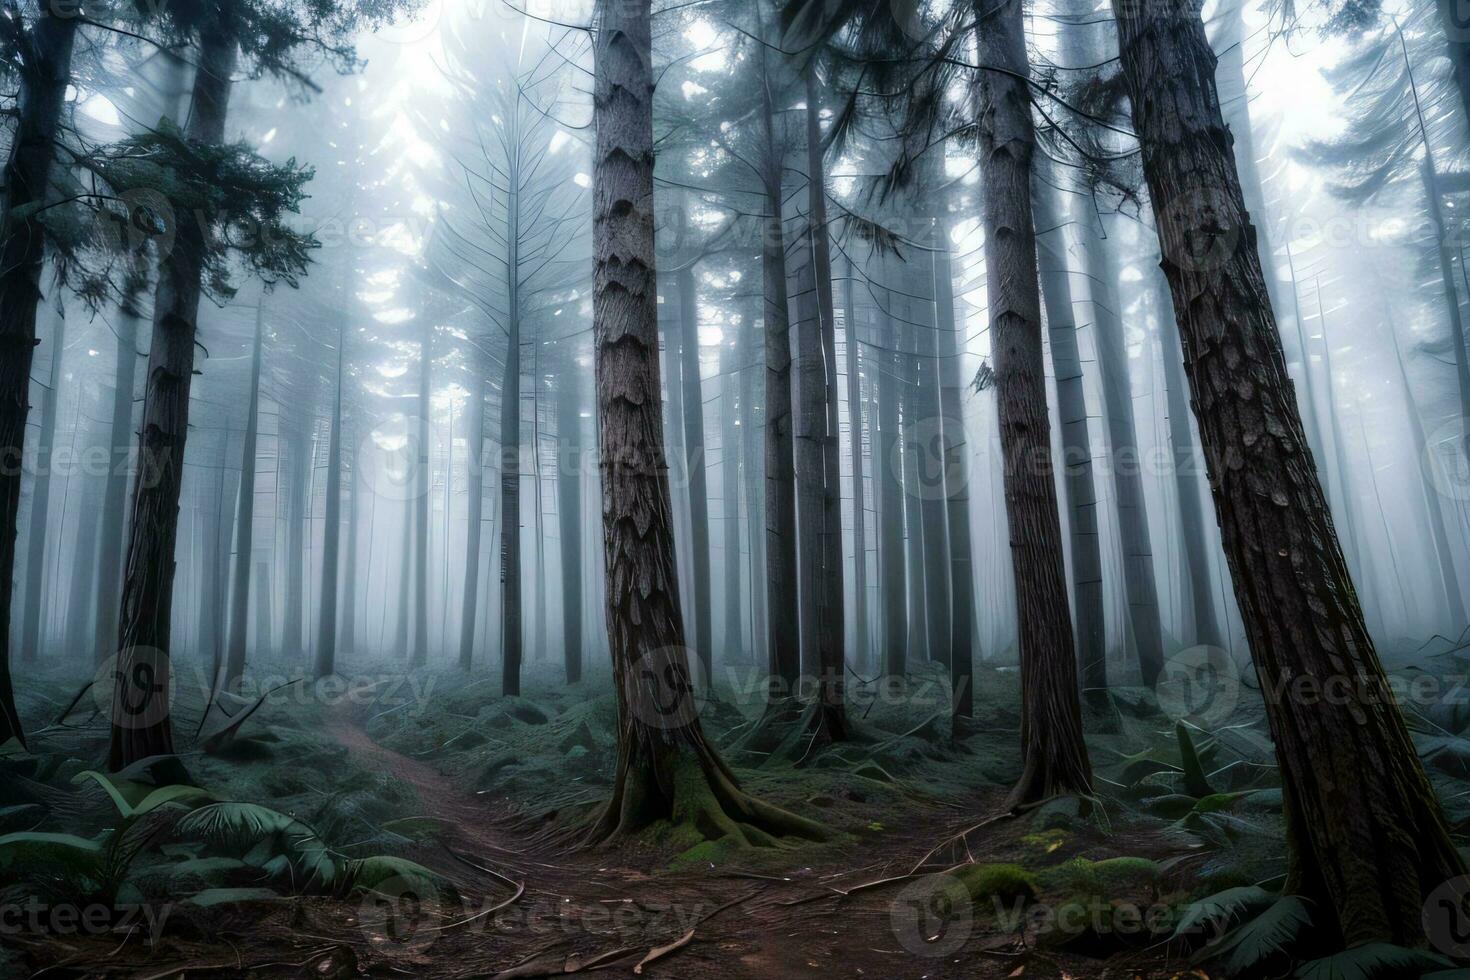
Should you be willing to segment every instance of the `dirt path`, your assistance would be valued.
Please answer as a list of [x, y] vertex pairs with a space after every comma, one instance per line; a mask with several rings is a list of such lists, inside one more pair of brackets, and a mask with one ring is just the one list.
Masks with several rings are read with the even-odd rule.
[[[662, 867], [668, 856], [574, 849], [528, 833], [483, 796], [468, 792], [428, 764], [379, 745], [346, 713], [329, 717], [325, 733], [344, 746], [356, 762], [376, 772], [390, 773], [414, 788], [437, 829], [410, 857], [453, 880], [461, 895], [426, 902], [394, 890], [357, 899], [302, 897], [176, 912], [158, 948], [131, 937], [58, 945], [45, 976], [212, 977], [358, 977], [511, 978], [593, 973], [672, 980], [803, 978], [878, 978], [882, 980], [1123, 977], [1151, 980], [1179, 975], [1154, 953], [1131, 953], [1105, 960], [1027, 949], [1021, 938], [953, 901], [952, 879], [929, 877], [840, 892], [908, 872], [931, 848], [999, 806], [999, 793], [976, 796], [958, 809], [916, 803], [902, 829], [835, 847], [791, 852], [791, 866], [709, 867], [674, 874]], [[1001, 819], [969, 838], [974, 861], [1015, 860], [1027, 822]]]
[[[918, 813], [905, 835], [876, 850], [870, 841], [827, 859], [827, 866], [799, 865], [775, 874], [716, 868], [693, 874], [649, 873], [650, 869], [628, 866], [616, 853], [572, 850], [530, 843], [489, 816], [485, 801], [461, 790], [429, 765], [382, 747], [344, 716], [329, 731], [361, 761], [397, 776], [417, 789], [426, 812], [449, 822], [448, 846], [526, 887], [516, 903], [496, 914], [443, 933], [411, 956], [414, 968], [436, 976], [544, 976], [582, 967], [627, 976], [651, 951], [664, 950], [640, 972], [654, 978], [826, 978], [1062, 977], [1117, 976], [1174, 976], [1150, 957], [1098, 962], [1028, 953], [1016, 936], [986, 932], [982, 922], [947, 918], [949, 896], [931, 880], [901, 881], [842, 897], [836, 892], [907, 872], [933, 845], [976, 821], [957, 822], [952, 812]], [[975, 858], [1004, 859], [1024, 824], [998, 822], [970, 841]]]

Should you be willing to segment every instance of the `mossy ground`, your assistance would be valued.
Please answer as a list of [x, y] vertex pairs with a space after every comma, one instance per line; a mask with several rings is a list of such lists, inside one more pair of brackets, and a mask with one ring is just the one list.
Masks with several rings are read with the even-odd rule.
[[[1131, 907], [1185, 908], [1191, 900], [1236, 885], [1278, 886], [1284, 869], [1280, 792], [1260, 701], [1247, 678], [1228, 714], [1186, 728], [1187, 745], [1149, 691], [1118, 687], [1110, 717], [1090, 726], [1088, 743], [1096, 775], [1093, 799], [1062, 798], [963, 838], [956, 831], [995, 815], [1019, 770], [1019, 676], [1014, 669], [983, 666], [976, 671], [976, 718], [954, 735], [942, 670], [924, 667], [898, 692], [850, 691], [851, 741], [807, 746], [800, 730], [762, 732], [752, 739], [765, 705], [736, 674], [719, 675], [700, 721], [748, 793], [831, 829], [828, 840], [756, 839], [690, 819], [656, 822], [606, 856], [575, 859], [617, 878], [621, 894], [729, 895], [736, 884], [756, 882], [807, 909], [857, 884], [898, 875], [900, 881], [852, 897], [826, 921], [863, 924], [856, 947], [842, 929], [805, 935], [842, 957], [871, 940], [875, 964], [896, 945], [885, 923], [902, 908], [900, 884], [922, 858], [925, 873], [957, 876], [978, 916], [974, 943], [999, 949], [1009, 935], [1027, 935], [1025, 949], [1047, 950], [1075, 976], [1096, 974], [1085, 963], [1120, 963], [1143, 976], [1165, 976], [1167, 925], [1130, 930], [1121, 916]], [[524, 697], [501, 698], [497, 674], [483, 671], [407, 670], [401, 662], [344, 664], [348, 676], [368, 679], [351, 696], [301, 683], [274, 694], [222, 750], [204, 751], [195, 738], [204, 698], [191, 684], [175, 690], [175, 721], [184, 762], [195, 780], [221, 797], [260, 802], [305, 821], [344, 859], [400, 855], [443, 869], [442, 839], [465, 851], [484, 841], [480, 862], [516, 861], [521, 840], [537, 860], [523, 865], [525, 879], [561, 874], [551, 892], [578, 895], [588, 872], [553, 871], [552, 853], [564, 853], [610, 794], [616, 761], [616, 708], [607, 676], [594, 669], [579, 685], [566, 686], [553, 662], [528, 664]], [[101, 792], [69, 781], [102, 758], [107, 729], [86, 696], [64, 723], [35, 732], [28, 774], [0, 811], [0, 832], [41, 829], [90, 835], [114, 818]], [[1455, 833], [1470, 830], [1470, 713], [1447, 702], [1404, 707]], [[184, 890], [244, 888], [188, 915], [200, 944], [252, 894], [217, 857], [184, 860], [150, 885], [145, 860], [138, 884]], [[18, 687], [21, 711], [32, 729], [57, 715], [88, 674], [53, 668], [26, 675]], [[1385, 659], [1391, 671], [1451, 676], [1465, 666], [1458, 651], [1431, 651]], [[1082, 928], [1060, 929], [997, 914], [1018, 904], [1027, 908], [1084, 915]], [[775, 901], [754, 915], [773, 936], [795, 933]], [[748, 969], [787, 970], [795, 959], [751, 952]], [[678, 956], [693, 978], [711, 950], [699, 944]], [[270, 934], [257, 924], [234, 936], [289, 936], [289, 916]], [[929, 976], [950, 976], [946, 962], [924, 962]], [[507, 939], [493, 955], [513, 962], [516, 946]], [[310, 908], [337, 915], [331, 901], [313, 898]], [[301, 665], [266, 666], [284, 679]], [[284, 904], [298, 918], [305, 898]], [[445, 938], [437, 956], [459, 948]]]

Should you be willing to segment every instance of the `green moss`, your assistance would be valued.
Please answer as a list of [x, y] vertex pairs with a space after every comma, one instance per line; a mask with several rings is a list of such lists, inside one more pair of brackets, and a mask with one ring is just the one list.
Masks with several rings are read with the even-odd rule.
[[1022, 899], [1029, 902], [1037, 898], [1037, 885], [1035, 877], [1019, 865], [999, 863], [995, 864], [971, 864], [953, 873], [963, 885], [972, 900], [976, 904], [993, 899], [1010, 902]]
[[1050, 854], [1057, 850], [1065, 844], [1067, 836], [1061, 829], [1051, 829], [1030, 833], [1022, 836], [1020, 842], [1028, 851], [1040, 855]]
[[744, 845], [733, 838], [728, 837], [711, 841], [707, 840], [695, 845], [682, 853], [670, 864], [671, 869], [686, 869], [696, 867], [716, 867], [730, 860], [735, 853], [743, 849]]
[[1234, 793], [1214, 793], [1199, 799], [1192, 808], [1192, 812], [1200, 814], [1217, 812], [1231, 809], [1245, 794], [1236, 792]]
[[1075, 895], [1110, 897], [1142, 891], [1153, 891], [1156, 887], [1160, 872], [1157, 864], [1149, 859], [1137, 857], [1119, 857], [1096, 862], [1085, 858], [1075, 858], [1039, 873], [1038, 880], [1048, 889]]

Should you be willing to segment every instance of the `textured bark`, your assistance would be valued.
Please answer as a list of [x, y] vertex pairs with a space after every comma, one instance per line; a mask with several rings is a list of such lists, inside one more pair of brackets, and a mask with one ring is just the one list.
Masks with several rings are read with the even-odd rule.
[[559, 438], [557, 499], [561, 553], [563, 624], [566, 681], [569, 685], [581, 680], [584, 654], [583, 619], [582, 498], [581, 481], [583, 462], [583, 443], [579, 378], [576, 371], [567, 371], [558, 381], [557, 429]]
[[684, 456], [690, 518], [690, 580], [692, 585], [694, 650], [701, 664], [705, 684], [713, 679], [712, 657], [713, 637], [707, 453], [705, 449], [703, 398], [701, 383], [697, 285], [693, 257], [689, 256], [677, 273], [677, 289], [679, 298], [680, 372]]
[[1188, 383], [1184, 373], [1182, 349], [1165, 278], [1156, 272], [1154, 291], [1156, 296], [1159, 337], [1164, 365], [1170, 444], [1178, 505], [1182, 551], [1181, 560], [1184, 592], [1189, 593], [1194, 619], [1193, 643], [1224, 647], [1225, 635], [1221, 628], [1212, 586], [1206, 523], [1201, 498], [1200, 473], [1201, 459], [1189, 405]]
[[345, 331], [339, 324], [334, 400], [328, 440], [323, 530], [322, 561], [320, 574], [318, 635], [315, 653], [315, 673], [317, 677], [329, 676], [335, 669], [338, 636], [337, 632], [339, 591], [338, 587], [340, 554], [341, 500], [343, 369]]
[[[119, 624], [118, 656], [113, 697], [109, 765], [113, 772], [149, 756], [174, 752], [168, 700], [171, 611], [180, 488], [182, 480], [198, 313], [201, 297], [205, 230], [198, 222], [180, 221], [173, 249], [160, 264], [139, 446], [140, 469], [135, 480]], [[211, 34], [200, 42], [188, 137], [201, 142], [222, 142], [237, 50], [233, 38]]]
[[[243, 442], [240, 479], [237, 498], [235, 522], [234, 561], [225, 674], [221, 682], [226, 690], [233, 688], [243, 676], [247, 653], [247, 635], [251, 569], [253, 554], [253, 536], [256, 460], [259, 425], [259, 402], [263, 341], [263, 310], [257, 306], [256, 330], [253, 348], [248, 408]], [[267, 642], [258, 636], [257, 643]]]
[[1062, 489], [1069, 517], [1068, 525], [1072, 562], [1072, 594], [1076, 649], [1083, 686], [1090, 705], [1105, 705], [1108, 684], [1106, 630], [1098, 503], [1085, 384], [1065, 237], [1072, 216], [1058, 196], [1061, 192], [1049, 185], [1057, 181], [1054, 173], [1050, 181], [1035, 179], [1033, 206], [1038, 227], [1037, 248], [1041, 288], [1045, 309], [1058, 408], [1063, 466]]
[[[1214, 81], [1215, 60], [1194, 0], [1164, 0], [1148, 6], [1116, 2], [1123, 71], [1157, 224], [1225, 550], [1266, 706], [1282, 778], [1292, 863], [1286, 889], [1314, 901], [1314, 924], [1351, 946], [1372, 941], [1423, 944], [1423, 898], [1441, 883], [1466, 873], [1392, 695], [1367, 629], [1306, 442]], [[1311, 697], [1298, 692], [1337, 682], [1347, 696]]]
[[608, 626], [619, 715], [618, 757], [612, 798], [589, 835], [592, 843], [626, 837], [661, 819], [687, 822], [707, 837], [728, 836], [746, 844], [767, 844], [786, 832], [821, 837], [819, 828], [746, 795], [703, 734], [691, 686], [674, 565], [673, 531], [660, 394], [653, 182], [652, 75], [649, 0], [601, 4], [595, 41], [594, 126], [594, 323]]
[[41, 397], [41, 424], [34, 456], [35, 470], [32, 486], [32, 502], [27, 525], [27, 573], [26, 596], [21, 633], [21, 655], [24, 662], [36, 662], [44, 641], [43, 616], [43, 598], [47, 591], [46, 570], [47, 546], [49, 539], [52, 458], [55, 447], [59, 408], [58, 397], [62, 379], [66, 330], [65, 316], [59, 309], [54, 311], [50, 372]]
[[[1248, 0], [1227, 0], [1213, 18], [1219, 25], [1215, 43], [1220, 54], [1215, 76], [1221, 95], [1222, 114], [1234, 140], [1234, 154], [1247, 210], [1253, 214], [1265, 216], [1265, 198], [1250, 119], [1250, 98], [1245, 62], [1247, 34], [1243, 18]], [[1313, 369], [1306, 335], [1299, 308], [1294, 304], [1295, 330], [1282, 333], [1282, 346], [1289, 363], [1298, 364], [1297, 375], [1305, 394], [1299, 401], [1308, 444], [1321, 465], [1325, 462], [1327, 449], [1313, 393]], [[1295, 271], [1289, 282], [1282, 279], [1275, 257], [1270, 228], [1264, 225], [1256, 229], [1257, 242], [1263, 257], [1263, 276], [1273, 310], [1285, 311], [1284, 293], [1295, 288]]]
[[1021, 0], [1006, 0], [992, 7], [977, 2], [979, 61], [1010, 73], [980, 71], [977, 76], [985, 254], [1007, 510], [1017, 601], [1022, 683], [1023, 774], [1009, 797], [1013, 805], [1031, 803], [1059, 793], [1090, 793], [1091, 771], [1082, 733], [1078, 685], [1052, 462], [1041, 337], [1040, 299], [1031, 196], [1031, 171], [1034, 145]]
[[35, 215], [15, 218], [18, 208], [38, 207], [45, 199], [68, 81], [78, 18], [46, 15], [39, 18], [29, 34], [35, 59], [18, 77], [20, 89], [15, 122], [3, 175], [3, 220], [0, 224], [0, 356], [0, 523], [0, 681], [0, 744], [23, 736], [14, 700], [10, 670], [10, 648], [13, 583], [31, 370], [36, 342], [36, 311], [41, 298], [40, 279], [45, 255], [44, 229]]
[[472, 668], [479, 609], [479, 573], [483, 515], [485, 400], [481, 380], [481, 367], [478, 363], [470, 384], [469, 403], [469, 427], [467, 437], [467, 521], [465, 543], [465, 565], [461, 603], [459, 650], [459, 667], [467, 671]]

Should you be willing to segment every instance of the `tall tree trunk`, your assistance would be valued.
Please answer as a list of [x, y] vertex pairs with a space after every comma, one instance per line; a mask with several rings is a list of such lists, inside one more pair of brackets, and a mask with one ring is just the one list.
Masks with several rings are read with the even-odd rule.
[[806, 101], [807, 214], [801, 240], [807, 255], [806, 269], [797, 271], [811, 297], [798, 305], [803, 310], [797, 328], [797, 407], [794, 430], [800, 544], [798, 550], [802, 604], [812, 615], [803, 617], [803, 660], [816, 675], [818, 686], [819, 731], [825, 739], [846, 739], [844, 614], [838, 404], [834, 304], [826, 201], [824, 149], [820, 127], [820, 100], [813, 68], [809, 66], [804, 78]]
[[[119, 650], [112, 709], [109, 764], [113, 772], [147, 756], [174, 752], [168, 700], [171, 606], [179, 498], [182, 479], [198, 311], [201, 298], [206, 229], [198, 221], [180, 223], [173, 249], [161, 263], [155, 304], [139, 453], [140, 467], [135, 483], [119, 624]], [[188, 132], [189, 139], [212, 145], [222, 142], [237, 50], [234, 38], [216, 34], [201, 39]]]
[[1084, 241], [1083, 257], [1091, 286], [1093, 317], [1102, 386], [1102, 413], [1108, 429], [1113, 484], [1124, 563], [1124, 586], [1130, 613], [1131, 634], [1138, 656], [1142, 681], [1146, 687], [1154, 687], [1163, 665], [1164, 652], [1150, 532], [1142, 479], [1142, 462], [1136, 434], [1131, 380], [1124, 338], [1124, 326], [1119, 315], [1114, 284], [1119, 280], [1106, 241]]
[[[508, 339], [501, 390], [500, 436], [501, 542], [502, 626], [502, 693], [508, 696], [519, 696], [523, 650], [520, 521], [520, 329], [518, 278], [519, 261], [511, 257], [507, 261], [507, 276], [512, 285], [509, 298]], [[515, 217], [516, 207], [513, 202], [508, 211], [512, 215], [509, 240], [514, 244], [520, 232]], [[513, 256], [516, 250], [513, 244], [509, 252]]]
[[290, 475], [287, 487], [286, 576], [282, 626], [283, 638], [281, 653], [286, 659], [297, 660], [303, 656], [304, 644], [303, 625], [304, 621], [306, 546], [306, 528], [310, 513], [309, 483], [314, 464], [314, 444], [312, 433], [303, 426], [311, 425], [311, 420], [298, 420], [303, 427], [289, 438]]
[[137, 354], [137, 337], [141, 316], [136, 306], [139, 296], [129, 294], [122, 304], [116, 331], [116, 362], [106, 484], [102, 504], [102, 525], [99, 545], [98, 582], [95, 598], [95, 624], [94, 657], [99, 664], [111, 656], [116, 637], [122, 571], [121, 558], [126, 523], [128, 462], [131, 439]]
[[[1445, 593], [1446, 605], [1454, 630], [1461, 630], [1467, 623], [1465, 600], [1454, 559], [1454, 550], [1448, 533], [1445, 510], [1447, 503], [1446, 497], [1437, 491], [1421, 467], [1420, 471], [1423, 500], [1435, 555]], [[1424, 460], [1429, 447], [1422, 418], [1398, 341], [1396, 325], [1385, 300], [1384, 305], [1385, 320], [1395, 356], [1397, 382], [1406, 420], [1412, 437], [1416, 459]], [[1381, 287], [1377, 290], [1381, 298], [1385, 294]]]
[[[912, 319], [910, 326], [915, 336], [915, 355], [913, 359], [912, 416], [905, 419], [905, 432], [913, 454], [916, 483], [911, 490], [922, 526], [923, 608], [929, 657], [948, 668], [952, 662], [947, 529], [945, 523], [945, 476], [938, 368], [938, 332], [945, 329], [939, 322], [932, 253], [915, 252], [904, 265]], [[932, 202], [915, 201], [914, 205], [930, 226], [927, 238], [933, 248], [938, 227], [932, 223]], [[942, 168], [929, 166], [931, 187], [937, 187], [943, 177]], [[928, 158], [937, 164], [940, 156], [931, 153]]]
[[899, 391], [899, 409], [902, 428], [899, 433], [902, 450], [901, 473], [903, 485], [902, 505], [906, 535], [904, 539], [907, 593], [907, 647], [911, 658], [921, 661], [931, 659], [928, 610], [926, 601], [928, 567], [925, 562], [924, 531], [918, 462], [918, 445], [912, 437], [917, 414], [916, 399], [918, 372], [916, 355], [907, 352], [900, 355], [902, 375]]
[[974, 585], [968, 485], [970, 478], [969, 450], [964, 418], [964, 388], [961, 360], [965, 347], [965, 324], [955, 310], [954, 275], [949, 221], [947, 211], [938, 218], [934, 262], [935, 291], [937, 310], [942, 452], [945, 477], [945, 505], [948, 535], [950, 599], [952, 712], [955, 718], [973, 718]]
[[1199, 469], [1201, 460], [1191, 414], [1178, 327], [1175, 322], [1166, 279], [1159, 272], [1155, 277], [1152, 291], [1156, 298], [1157, 323], [1164, 367], [1170, 444], [1178, 505], [1185, 587], [1190, 596], [1194, 623], [1193, 643], [1223, 648], [1226, 639], [1219, 621], [1210, 571], [1210, 553], [1202, 504]]
[[273, 640], [274, 615], [273, 610], [273, 594], [271, 590], [271, 566], [268, 561], [262, 560], [255, 563], [254, 569], [256, 605], [255, 624], [255, 648], [257, 652], [270, 650]]
[[27, 525], [27, 586], [21, 636], [23, 661], [29, 663], [36, 661], [45, 638], [43, 623], [43, 597], [46, 592], [46, 562], [51, 491], [51, 474], [59, 411], [58, 398], [62, 377], [66, 329], [64, 312], [55, 309], [50, 371], [41, 399], [42, 418], [35, 458], [35, 473], [32, 488], [32, 503]]
[[1040, 304], [1031, 187], [1034, 138], [1021, 0], [1006, 0], [991, 7], [977, 0], [979, 62], [1002, 70], [977, 75], [987, 286], [1004, 466], [1005, 491], [1017, 600], [1022, 683], [1022, 733], [1024, 771], [1009, 799], [1015, 806], [1062, 793], [1090, 793], [1091, 769], [1082, 735], [1076, 666], [1052, 463], [1041, 337]]
[[419, 412], [417, 441], [419, 453], [415, 475], [416, 480], [414, 505], [415, 527], [413, 580], [415, 625], [411, 661], [416, 666], [426, 665], [428, 658], [428, 570], [430, 551], [430, 509], [432, 489], [432, 390], [433, 326], [426, 323], [421, 349], [418, 400]]
[[[95, 632], [92, 603], [97, 584], [98, 561], [99, 517], [94, 504], [87, 499], [86, 480], [79, 490], [80, 502], [74, 554], [65, 623], [65, 650], [68, 655], [80, 654], [88, 660], [93, 659], [87, 653]], [[89, 440], [83, 452], [90, 452], [95, 442]]]
[[701, 378], [697, 287], [693, 256], [687, 256], [676, 275], [679, 299], [680, 377], [682, 405], [683, 444], [690, 513], [690, 546], [695, 652], [700, 662], [705, 685], [713, 681], [712, 651], [713, 637], [707, 463]]
[[[1093, 214], [1076, 223], [1083, 271], [1087, 279], [1101, 380], [1101, 412], [1107, 427], [1113, 485], [1124, 564], [1124, 586], [1130, 613], [1128, 623], [1145, 685], [1153, 687], [1163, 662], [1163, 643], [1148, 517], [1142, 482], [1142, 466], [1137, 441], [1125, 333], [1118, 297], [1119, 274], [1113, 250], [1113, 240], [1106, 236], [1101, 214]], [[1063, 60], [1068, 65], [1098, 64], [1116, 52], [1109, 24], [1095, 21], [1092, 0], [1081, 0], [1070, 11], [1080, 22], [1061, 31]], [[1104, 132], [1101, 137], [1109, 145], [1111, 134]], [[1064, 204], [1063, 211], [1075, 210]]]
[[485, 401], [482, 380], [482, 367], [477, 363], [470, 386], [467, 472], [467, 521], [465, 547], [465, 567], [462, 592], [459, 649], [459, 667], [467, 672], [472, 667], [479, 608], [479, 572], [483, 514]]
[[197, 575], [197, 631], [193, 647], [196, 655], [202, 656], [208, 650], [211, 664], [218, 664], [220, 626], [217, 616], [219, 609], [220, 575], [222, 564], [219, 542], [219, 528], [224, 479], [224, 451], [221, 447], [220, 464], [215, 471], [216, 485], [212, 494], [214, 498], [212, 507], [203, 487], [197, 488], [195, 510], [198, 516], [197, 526], [200, 543], [199, 551], [200, 565]]
[[908, 617], [906, 603], [904, 520], [904, 494], [901, 480], [903, 463], [899, 416], [902, 380], [902, 356], [898, 351], [898, 330], [892, 318], [892, 291], [886, 290], [879, 313], [883, 327], [878, 345], [882, 352], [876, 361], [877, 433], [876, 491], [879, 507], [878, 574], [882, 616], [882, 671], [885, 676], [900, 681], [906, 676], [908, 655]]
[[861, 376], [862, 368], [855, 296], [855, 271], [849, 258], [843, 289], [850, 455], [853, 487], [852, 499], [854, 550], [853, 571], [854, 612], [853, 617], [853, 648], [855, 661], [859, 666], [867, 663], [870, 651], [867, 586], [867, 547], [865, 489], [863, 400]]
[[24, 440], [29, 407], [30, 377], [36, 338], [36, 310], [41, 299], [40, 282], [45, 253], [45, 233], [35, 211], [45, 202], [71, 67], [72, 51], [80, 17], [54, 14], [46, 6], [29, 34], [34, 60], [20, 72], [15, 122], [2, 178], [4, 215], [0, 219], [0, 458], [0, 606], [0, 744], [24, 737], [15, 705], [10, 670], [11, 619], [18, 519], [24, 468]]
[[775, 129], [775, 105], [765, 43], [758, 47], [761, 68], [763, 133], [765, 144], [765, 213], [762, 239], [764, 354], [764, 477], [766, 636], [770, 680], [767, 704], [795, 695], [801, 672], [801, 633], [798, 586], [796, 476], [794, 467], [789, 296], [786, 242], [782, 212], [782, 185], [783, 159]]
[[342, 437], [343, 370], [344, 348], [346, 336], [345, 329], [339, 324], [333, 412], [330, 424], [326, 464], [327, 472], [325, 492], [322, 553], [319, 595], [320, 606], [315, 661], [315, 677], [330, 676], [336, 669], [338, 607], [338, 575], [340, 555]]
[[[414, 561], [416, 554], [414, 543], [414, 528], [416, 521], [415, 501], [411, 495], [404, 501], [401, 532], [401, 547], [399, 557], [399, 580], [397, 611], [393, 649], [397, 655], [406, 659], [411, 658], [410, 643], [410, 627], [412, 622], [414, 595], [410, 584], [414, 579]], [[411, 476], [416, 481], [418, 477], [416, 469]]]
[[1050, 180], [1034, 179], [1034, 202], [1041, 290], [1045, 306], [1058, 408], [1063, 462], [1063, 490], [1069, 517], [1068, 524], [1072, 561], [1072, 596], [1078, 658], [1084, 692], [1091, 708], [1106, 708], [1108, 683], [1106, 630], [1098, 505], [1085, 383], [1065, 236], [1074, 216], [1059, 197], [1063, 192], [1051, 186], [1057, 180], [1054, 172]]
[[658, 326], [654, 218], [653, 87], [649, 0], [600, 4], [595, 42], [594, 128], [594, 328], [601, 459], [608, 630], [619, 711], [618, 757], [613, 795], [589, 837], [597, 842], [628, 836], [661, 819], [688, 824], [705, 836], [727, 836], [748, 844], [771, 844], [773, 836], [791, 833], [820, 838], [820, 828], [746, 795], [703, 734], [691, 688], [674, 567], [671, 506], [664, 450], [658, 355]]
[[765, 586], [767, 564], [764, 544], [765, 526], [763, 500], [764, 477], [762, 463], [766, 427], [758, 424], [756, 408], [758, 384], [764, 385], [764, 356], [761, 317], [765, 296], [763, 289], [760, 296], [748, 309], [742, 349], [746, 363], [740, 377], [740, 434], [741, 477], [746, 516], [744, 529], [749, 557], [747, 565], [749, 608], [749, 634], [752, 657], [758, 659], [758, 653], [767, 635]]
[[360, 527], [361, 482], [358, 469], [358, 460], [355, 452], [350, 464], [349, 508], [346, 532], [347, 538], [344, 571], [340, 587], [341, 607], [338, 635], [338, 649], [349, 654], [356, 653], [356, 578], [358, 562], [358, 534]]
[[[234, 568], [231, 586], [231, 603], [225, 674], [221, 681], [225, 689], [234, 688], [243, 676], [247, 652], [247, 635], [251, 569], [253, 556], [253, 536], [256, 460], [259, 424], [259, 403], [263, 340], [263, 308], [257, 305], [256, 327], [252, 355], [249, 396], [242, 452], [241, 473], [237, 496], [235, 523]], [[264, 642], [261, 637], [257, 637], [257, 644]]]
[[564, 655], [567, 684], [577, 684], [582, 678], [584, 652], [583, 619], [584, 591], [583, 586], [582, 493], [583, 446], [579, 373], [567, 367], [558, 382], [557, 429], [559, 442], [557, 499], [561, 550]]
[[538, 345], [533, 347], [532, 396], [532, 451], [534, 527], [535, 567], [535, 615], [533, 639], [533, 650], [536, 660], [543, 661], [547, 658], [549, 647], [547, 640], [547, 595], [549, 584], [545, 546], [545, 519], [541, 421], [544, 374], [539, 365], [540, 349]]
[[[1466, 872], [1394, 700], [1367, 629], [1306, 442], [1214, 81], [1215, 62], [1195, 0], [1140, 5], [1116, 1], [1123, 69], [1172, 295], [1224, 545], [1257, 673], [1267, 696], [1265, 703], [1283, 783], [1292, 860], [1286, 890], [1312, 899], [1317, 929], [1336, 929], [1346, 946], [1378, 941], [1414, 946], [1424, 943], [1423, 907], [1426, 894]], [[1284, 690], [1295, 679], [1319, 684], [1341, 679], [1347, 697], [1302, 697]]]
[[[1234, 154], [1247, 211], [1261, 217], [1263, 224], [1256, 229], [1260, 251], [1264, 257], [1263, 272], [1268, 296], [1274, 310], [1285, 310], [1283, 294], [1288, 285], [1295, 290], [1295, 272], [1290, 284], [1283, 281], [1274, 253], [1273, 238], [1265, 210], [1265, 191], [1259, 168], [1250, 117], [1250, 98], [1245, 62], [1247, 36], [1243, 16], [1248, 0], [1226, 0], [1216, 15], [1219, 25], [1216, 43], [1220, 51], [1215, 78], [1223, 93], [1222, 112], [1234, 141]], [[1293, 304], [1297, 329], [1282, 334], [1282, 347], [1289, 361], [1297, 362], [1300, 380], [1308, 394], [1300, 402], [1304, 428], [1311, 448], [1318, 460], [1326, 461], [1327, 446], [1311, 389], [1312, 363], [1299, 307]]]
[[740, 358], [745, 352], [734, 343], [728, 341], [722, 344], [719, 362], [721, 377], [721, 454], [720, 473], [721, 477], [723, 570], [722, 597], [723, 601], [722, 636], [726, 659], [745, 660], [742, 623], [741, 531], [739, 513], [739, 418]]
[[[1457, 449], [1462, 454], [1462, 465], [1470, 465], [1470, 350], [1467, 346], [1458, 293], [1454, 279], [1454, 261], [1450, 248], [1450, 234], [1440, 194], [1437, 168], [1418, 88], [1404, 37], [1399, 31], [1400, 46], [1414, 102], [1420, 139], [1424, 150], [1421, 162], [1422, 180], [1430, 217], [1435, 233], [1436, 249], [1454, 359], [1460, 405], [1461, 439]], [[1455, 61], [1456, 82], [1463, 86], [1460, 62]]]

